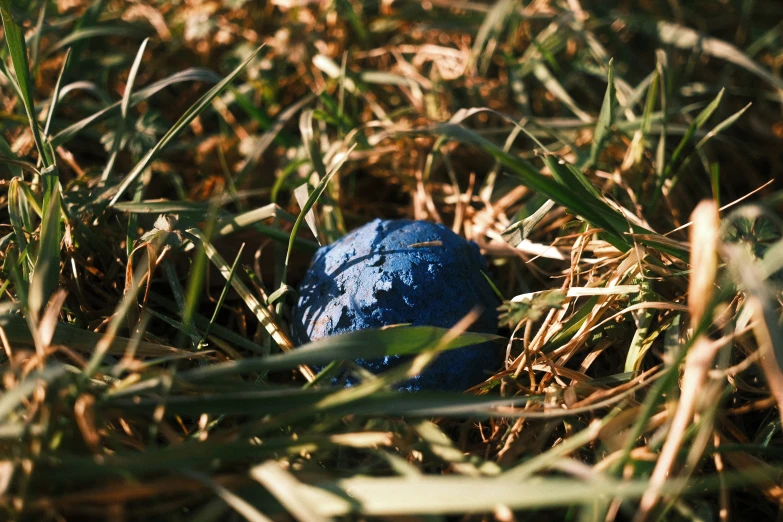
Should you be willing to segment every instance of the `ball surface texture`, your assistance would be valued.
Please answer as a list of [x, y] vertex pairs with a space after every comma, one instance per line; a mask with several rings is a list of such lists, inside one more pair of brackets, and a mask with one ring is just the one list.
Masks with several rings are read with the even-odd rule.
[[[469, 330], [476, 332], [497, 334], [497, 311], [500, 301], [483, 274], [486, 265], [477, 245], [466, 240], [442, 225], [424, 221], [376, 219], [316, 252], [311, 266], [301, 284], [292, 320], [293, 341], [298, 345], [336, 334], [403, 323], [451, 328], [477, 305], [482, 307], [482, 314]], [[404, 389], [464, 390], [485, 380], [489, 371], [496, 370], [500, 363], [497, 347], [491, 342], [444, 352], [420, 375], [400, 385]], [[399, 357], [355, 361], [375, 374], [384, 371], [404, 360]]]

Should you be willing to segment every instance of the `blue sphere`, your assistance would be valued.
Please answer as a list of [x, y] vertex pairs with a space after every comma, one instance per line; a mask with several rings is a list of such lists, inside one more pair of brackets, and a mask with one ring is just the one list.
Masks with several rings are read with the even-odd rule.
[[[442, 225], [424, 221], [377, 219], [353, 231], [331, 245], [319, 249], [299, 288], [299, 299], [293, 312], [292, 325], [293, 340], [298, 345], [336, 334], [403, 323], [451, 328], [476, 306], [482, 306], [482, 314], [472, 326], [471, 331], [496, 334], [498, 325], [497, 311], [500, 301], [483, 274], [487, 267], [477, 245], [464, 239]], [[443, 352], [422, 374], [400, 385], [402, 389], [464, 390], [481, 382], [501, 364], [498, 349], [492, 342]], [[355, 361], [373, 373], [383, 372], [404, 360], [399, 357]]]

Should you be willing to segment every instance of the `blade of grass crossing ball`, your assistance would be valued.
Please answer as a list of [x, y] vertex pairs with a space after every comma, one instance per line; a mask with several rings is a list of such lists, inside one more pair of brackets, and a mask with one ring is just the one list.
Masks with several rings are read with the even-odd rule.
[[291, 232], [282, 275], [281, 285], [286, 283], [288, 266], [295, 239], [298, 231], [305, 217], [312, 207], [323, 193], [332, 177], [337, 173], [352, 151], [356, 148], [355, 143], [349, 150], [343, 153], [327, 175], [323, 177], [308, 198], [297, 219], [294, 224]]
[[58, 284], [60, 268], [60, 244], [61, 240], [60, 225], [60, 195], [59, 188], [55, 184], [55, 189], [44, 212], [42, 220], [38, 253], [31, 279], [30, 291], [28, 304], [30, 313], [33, 319], [37, 321], [42, 311]]
[[608, 66], [608, 84], [604, 99], [595, 129], [591, 149], [588, 167], [596, 165], [598, 158], [604, 147], [606, 142], [610, 135], [612, 126], [615, 120], [615, 112], [617, 104], [616, 94], [614, 80], [613, 61], [611, 59]]
[[146, 37], [140, 46], [130, 70], [121, 102], [120, 114], [115, 129], [115, 137], [108, 161], [101, 176], [102, 181], [108, 180], [119, 152], [125, 131], [127, 117], [130, 104], [132, 91], [145, 49], [150, 39]]
[[5, 34], [5, 38], [22, 98], [22, 103], [25, 109], [34, 140], [44, 166], [50, 166], [54, 164], [54, 160], [49, 151], [44, 145], [42, 135], [37, 123], [34, 103], [33, 84], [30, 73], [24, 36], [21, 29], [11, 15], [9, 0], [0, 0], [0, 16], [2, 20]]
[[62, 80], [69, 65], [71, 54], [70, 48], [66, 53], [66, 54], [51, 97], [49, 103], [46, 120], [43, 133], [49, 140], [49, 133], [51, 128], [51, 124], [56, 107], [60, 97], [61, 88], [62, 84]]
[[230, 289], [238, 268], [240, 259], [245, 247], [245, 243], [242, 243], [232, 265], [224, 286], [218, 299], [213, 313], [198, 345], [199, 349], [203, 348], [204, 342], [208, 336], [217, 318], [217, 316], [223, 305]]
[[[140, 90], [131, 96], [131, 107], [146, 100], [167, 87], [184, 82], [203, 82], [213, 84], [220, 82], [220, 77], [210, 70], [195, 68], [191, 68], [175, 73]], [[118, 101], [84, 119], [72, 124], [56, 134], [51, 140], [53, 148], [62, 145], [68, 142], [84, 129], [90, 126], [101, 122], [120, 113], [122, 101]], [[74, 57], [72, 58], [70, 67], [75, 67]]]
[[113, 206], [128, 188], [170, 142], [175, 138], [204, 110], [211, 105], [212, 100], [224, 90], [256, 55], [262, 47], [259, 47], [252, 53], [227, 76], [205, 94], [183, 114], [180, 118], [119, 184], [114, 195], [108, 205]]
[[218, 364], [182, 373], [181, 378], [202, 379], [241, 373], [269, 371], [293, 368], [303, 364], [318, 365], [336, 361], [351, 361], [362, 358], [369, 359], [390, 356], [403, 356], [416, 355], [438, 346], [443, 350], [450, 350], [500, 339], [497, 335], [468, 332], [452, 338], [446, 338], [447, 329], [427, 326], [389, 328], [382, 330], [362, 330], [328, 337], [302, 346], [292, 351], [263, 358], [249, 359]]

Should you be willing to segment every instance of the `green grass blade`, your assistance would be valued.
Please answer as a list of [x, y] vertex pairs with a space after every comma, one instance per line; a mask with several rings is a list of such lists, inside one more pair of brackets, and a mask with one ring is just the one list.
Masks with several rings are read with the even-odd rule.
[[58, 284], [60, 269], [60, 245], [61, 241], [60, 220], [61, 215], [60, 202], [60, 193], [57, 187], [49, 201], [49, 205], [44, 209], [38, 253], [31, 279], [29, 299], [29, 310], [36, 322]]
[[50, 383], [60, 378], [66, 374], [66, 369], [62, 364], [48, 366], [41, 371], [36, 371], [27, 376], [23, 381], [17, 384], [11, 389], [6, 391], [0, 395], [0, 419], [5, 420], [11, 412], [31, 396], [36, 389], [39, 389], [42, 383]]
[[121, 37], [131, 39], [146, 36], [149, 30], [127, 25], [100, 25], [93, 27], [78, 29], [49, 47], [44, 54], [45, 57], [63, 48], [69, 47], [76, 43], [99, 37]]
[[66, 53], [64, 61], [59, 74], [50, 100], [45, 124], [43, 133], [48, 139], [54, 113], [60, 98], [61, 87], [63, 78], [69, 65], [71, 57], [71, 50], [69, 49]]
[[227, 76], [205, 94], [192, 106], [186, 112], [144, 157], [118, 185], [114, 195], [109, 202], [109, 206], [114, 205], [129, 187], [167, 145], [177, 136], [205, 109], [210, 106], [213, 99], [221, 93], [256, 55], [263, 47], [259, 47], [252, 53]]
[[313, 191], [309, 196], [298, 217], [291, 231], [285, 262], [281, 284], [285, 284], [287, 277], [287, 272], [291, 254], [297, 233], [302, 223], [310, 210], [323, 193], [332, 177], [336, 174], [352, 152], [356, 145], [354, 145], [341, 156], [330, 172], [323, 176]]
[[[200, 302], [207, 270], [208, 266], [208, 260], [204, 250], [203, 244], [196, 245], [196, 251], [189, 270], [188, 281], [185, 293], [185, 300], [184, 307], [181, 314], [183, 324], [190, 329], [194, 329], [193, 318]], [[216, 194], [211, 202], [204, 231], [202, 236], [209, 242], [214, 233], [217, 216], [220, 194]], [[194, 347], [198, 345], [200, 339], [196, 339], [194, 343]], [[234, 274], [230, 274], [227, 283], [228, 285]], [[232, 271], [236, 268], [232, 265]]]
[[644, 31], [653, 34], [663, 43], [682, 49], [694, 51], [698, 50], [704, 53], [729, 62], [742, 68], [778, 89], [783, 91], [783, 79], [765, 69], [735, 46], [718, 38], [710, 37], [684, 26], [666, 21], [660, 21], [654, 24], [645, 22], [639, 24], [632, 19], [633, 25], [640, 25]]
[[117, 126], [115, 130], [115, 137], [109, 158], [100, 179], [104, 181], [108, 180], [120, 149], [124, 134], [130, 105], [132, 91], [145, 50], [150, 38], [146, 38], [142, 43], [137, 53], [129, 73], [124, 94], [121, 103], [120, 116], [117, 121]]
[[[216, 83], [220, 81], [220, 77], [210, 70], [198, 68], [191, 68], [171, 75], [140, 90], [131, 96], [130, 106], [134, 106], [166, 88], [179, 83], [188, 82], [199, 82]], [[63, 145], [72, 139], [80, 132], [86, 128], [113, 116], [120, 112], [122, 101], [118, 101], [88, 117], [81, 120], [67, 127], [55, 135], [51, 141], [53, 147]]]
[[240, 247], [231, 268], [225, 284], [217, 301], [213, 314], [206, 327], [199, 346], [203, 345], [204, 340], [207, 338], [217, 318], [218, 313], [222, 308], [231, 286], [233, 280], [236, 275], [236, 271], [239, 265], [240, 259], [245, 247], [245, 242]]
[[297, 493], [302, 490], [302, 485], [292, 474], [281, 467], [279, 463], [273, 461], [269, 461], [261, 465], [256, 466], [249, 471], [249, 475], [271, 492], [298, 522], [329, 522], [331, 518], [320, 514], [317, 504], [311, 504], [311, 499], [306, 499]]
[[15, 178], [11, 180], [8, 189], [8, 210], [9, 220], [13, 229], [17, 245], [20, 252], [23, 252], [22, 262], [26, 264], [27, 249], [29, 244], [28, 240], [34, 229], [32, 223], [29, 206], [26, 196], [22, 188], [22, 180]]
[[[412, 326], [391, 328], [380, 330], [363, 330], [328, 337], [305, 345], [293, 351], [264, 358], [229, 362], [193, 370], [182, 374], [183, 378], [202, 379], [238, 373], [269, 371], [292, 368], [305, 364], [320, 365], [336, 360], [347, 361], [363, 358], [371, 359], [387, 356], [402, 356], [418, 354], [440, 342], [449, 330], [442, 328], [427, 326]], [[453, 349], [500, 339], [494, 334], [464, 333], [448, 343], [443, 349]]]
[[600, 154], [603, 150], [605, 144], [611, 133], [615, 120], [615, 114], [617, 102], [614, 80], [614, 73], [613, 62], [610, 60], [608, 67], [608, 80], [607, 89], [595, 129], [590, 155], [589, 166], [595, 166]]
[[26, 112], [35, 143], [44, 166], [50, 166], [54, 164], [54, 159], [44, 145], [42, 135], [37, 123], [35, 110], [33, 88], [34, 84], [30, 75], [26, 44], [21, 28], [17, 25], [11, 14], [9, 0], [0, 0], [0, 15], [2, 19], [6, 40], [17, 81], [22, 97], [22, 102]]

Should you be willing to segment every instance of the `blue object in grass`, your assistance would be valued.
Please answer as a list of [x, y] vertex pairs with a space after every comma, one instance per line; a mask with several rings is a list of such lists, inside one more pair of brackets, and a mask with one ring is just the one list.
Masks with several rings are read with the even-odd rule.
[[[442, 225], [424, 221], [377, 219], [353, 231], [331, 245], [319, 249], [299, 289], [300, 296], [293, 313], [292, 330], [294, 343], [300, 345], [335, 334], [402, 323], [450, 328], [478, 304], [484, 310], [469, 330], [482, 333], [497, 333], [497, 311], [500, 301], [483, 274], [486, 264], [476, 244], [466, 240]], [[401, 389], [464, 390], [485, 380], [490, 372], [498, 369], [500, 362], [498, 347], [491, 342], [443, 352], [422, 374], [402, 384]], [[385, 371], [402, 361], [399, 357], [385, 357], [381, 359], [355, 361], [375, 374]]]

